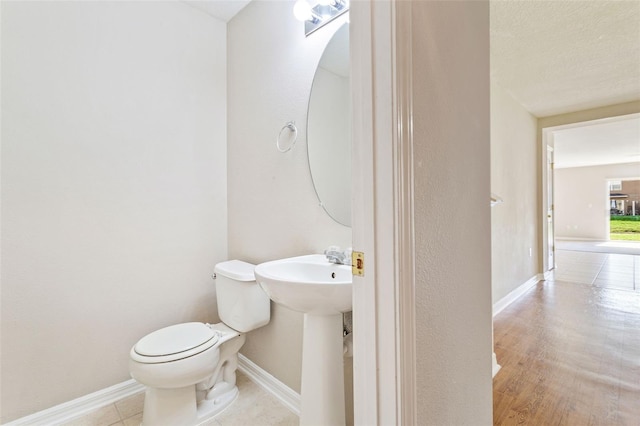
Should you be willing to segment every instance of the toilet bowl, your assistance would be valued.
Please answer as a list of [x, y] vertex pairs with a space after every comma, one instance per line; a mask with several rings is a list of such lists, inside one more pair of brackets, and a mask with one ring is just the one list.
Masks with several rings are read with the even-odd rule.
[[214, 416], [231, 404], [239, 393], [236, 385], [237, 353], [247, 339], [245, 333], [268, 323], [270, 318], [270, 302], [268, 297], [256, 282], [253, 273], [254, 265], [241, 261], [233, 260], [216, 265], [216, 289], [219, 315], [222, 322], [215, 324], [192, 322], [173, 325], [153, 332], [140, 339], [131, 349], [129, 366], [131, 376], [146, 387], [142, 426], [164, 425], [194, 425]]

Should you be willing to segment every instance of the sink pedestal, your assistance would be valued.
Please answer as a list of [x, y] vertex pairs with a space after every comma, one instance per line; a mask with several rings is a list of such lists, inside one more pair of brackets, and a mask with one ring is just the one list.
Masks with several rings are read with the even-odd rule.
[[341, 426], [345, 425], [345, 408], [343, 342], [343, 314], [325, 315], [318, 315], [305, 313], [304, 321], [302, 367], [300, 426], [313, 426], [322, 425]]
[[315, 254], [272, 261], [259, 264], [254, 271], [257, 281], [273, 302], [304, 314], [300, 426], [345, 426], [345, 419], [343, 345], [343, 330], [342, 313], [352, 311], [352, 271], [350, 266], [330, 263], [324, 255]]

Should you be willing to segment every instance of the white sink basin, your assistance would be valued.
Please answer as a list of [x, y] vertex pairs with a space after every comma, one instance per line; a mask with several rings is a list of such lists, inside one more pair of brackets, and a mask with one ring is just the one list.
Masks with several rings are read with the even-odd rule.
[[273, 301], [295, 311], [315, 315], [331, 315], [352, 311], [352, 275], [350, 266], [330, 263], [324, 255], [316, 254], [283, 259], [259, 264], [255, 269], [256, 280]]

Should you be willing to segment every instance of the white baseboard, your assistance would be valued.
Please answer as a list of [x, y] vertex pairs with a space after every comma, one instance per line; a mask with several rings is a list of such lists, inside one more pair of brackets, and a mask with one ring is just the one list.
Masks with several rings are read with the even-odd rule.
[[589, 238], [569, 237], [560, 237], [556, 236], [555, 239], [557, 241], [564, 241], [569, 242], [573, 241], [580, 242], [598, 242], [607, 241], [605, 240], [594, 238]]
[[297, 393], [243, 355], [239, 354], [239, 363], [238, 367], [241, 372], [245, 374], [248, 378], [278, 399], [281, 403], [297, 415], [300, 416], [300, 394]]
[[[544, 280], [546, 275], [538, 274], [531, 278], [508, 294], [493, 305], [493, 317], [494, 317], [508, 306], [519, 298], [531, 288], [536, 285], [539, 281]], [[501, 368], [497, 361], [495, 351], [492, 354], [492, 375], [494, 378]]]
[[[115, 385], [30, 415], [15, 420], [4, 424], [4, 426], [24, 426], [45, 425], [52, 426], [64, 424], [88, 414], [96, 410], [109, 405], [138, 393], [144, 392], [145, 386], [132, 379]], [[239, 369], [251, 380], [278, 399], [281, 403], [297, 415], [300, 416], [300, 395], [288, 387], [244, 356], [239, 353]]]
[[53, 426], [63, 424], [88, 414], [96, 410], [114, 403], [120, 400], [144, 391], [145, 387], [132, 379], [115, 385], [84, 396], [33, 414], [26, 416], [5, 424], [4, 426], [47, 425]]
[[495, 352], [493, 352], [492, 357], [492, 377], [496, 377], [495, 376], [499, 371], [501, 368], [502, 367], [498, 364], [497, 359]]
[[493, 305], [493, 315], [494, 317], [512, 303], [519, 298], [525, 293], [532, 287], [536, 285], [540, 281], [545, 279], [544, 274], [538, 274], [531, 278], [508, 294]]

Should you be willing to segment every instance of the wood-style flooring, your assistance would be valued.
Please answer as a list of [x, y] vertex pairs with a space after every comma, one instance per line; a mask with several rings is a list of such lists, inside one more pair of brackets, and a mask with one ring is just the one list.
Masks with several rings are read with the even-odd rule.
[[[640, 426], [640, 292], [637, 286], [626, 289], [614, 286], [601, 287], [597, 285], [597, 280], [578, 282], [556, 280], [542, 281], [494, 318], [495, 353], [502, 368], [494, 378], [494, 425], [627, 425]], [[640, 280], [639, 268], [633, 267], [633, 281]], [[640, 265], [640, 256], [632, 256], [631, 264]]]

